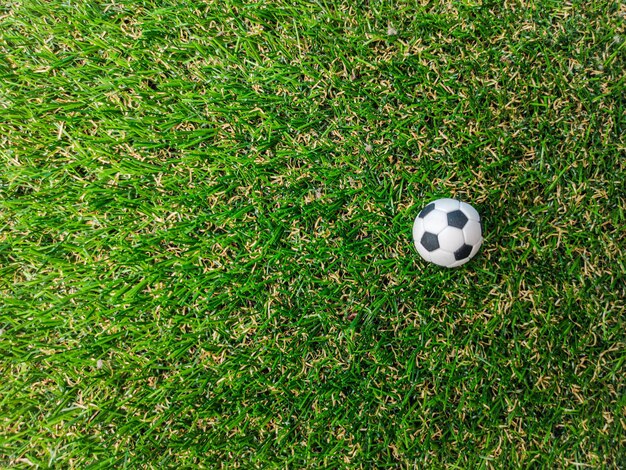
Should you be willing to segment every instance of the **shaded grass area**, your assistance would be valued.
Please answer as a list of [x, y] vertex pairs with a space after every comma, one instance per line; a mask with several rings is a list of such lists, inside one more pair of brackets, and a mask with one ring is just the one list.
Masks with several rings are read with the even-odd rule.
[[[15, 467], [306, 466], [336, 467], [405, 466], [464, 468], [622, 466], [626, 463], [625, 310], [625, 8], [618, 2], [389, 2], [77, 2], [26, 0], [0, 8], [0, 205], [0, 464]], [[460, 270], [443, 270], [420, 261], [410, 241], [412, 220], [429, 200], [451, 195], [477, 206], [485, 221], [485, 242], [480, 256]]]

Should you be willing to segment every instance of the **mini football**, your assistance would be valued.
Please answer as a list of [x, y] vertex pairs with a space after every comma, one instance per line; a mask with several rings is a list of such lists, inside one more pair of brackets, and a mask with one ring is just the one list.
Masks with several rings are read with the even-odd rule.
[[469, 204], [452, 199], [445, 198], [436, 200], [424, 207], [414, 221], [413, 230], [413, 237], [415, 246], [418, 252], [425, 260], [441, 266], [451, 268], [463, 265], [476, 255], [483, 241], [480, 217], [477, 211]]

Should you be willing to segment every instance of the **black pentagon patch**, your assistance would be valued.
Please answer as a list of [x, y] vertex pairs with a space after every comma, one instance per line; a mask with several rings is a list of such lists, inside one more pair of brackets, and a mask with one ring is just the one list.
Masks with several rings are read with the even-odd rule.
[[435, 207], [434, 203], [430, 203], [432, 204], [428, 204], [420, 213], [418, 217], [422, 218], [422, 219], [426, 217], [431, 211], [435, 209]]
[[472, 246], [465, 244], [454, 253], [455, 259], [457, 261], [465, 259], [469, 256], [472, 250]]
[[447, 214], [448, 220], [448, 225], [454, 227], [461, 229], [465, 226], [468, 220], [467, 216], [460, 210], [456, 210]]
[[425, 232], [420, 241], [422, 245], [427, 251], [431, 252], [439, 248], [439, 244], [437, 235], [427, 232]]

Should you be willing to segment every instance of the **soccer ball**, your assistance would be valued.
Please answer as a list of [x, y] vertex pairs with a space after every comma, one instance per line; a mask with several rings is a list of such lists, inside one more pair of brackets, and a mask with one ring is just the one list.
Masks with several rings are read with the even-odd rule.
[[427, 261], [449, 268], [460, 266], [464, 264], [476, 255], [483, 241], [480, 217], [477, 211], [469, 204], [452, 199], [444, 198], [432, 202], [425, 207], [415, 219], [413, 227], [413, 238], [418, 253]]

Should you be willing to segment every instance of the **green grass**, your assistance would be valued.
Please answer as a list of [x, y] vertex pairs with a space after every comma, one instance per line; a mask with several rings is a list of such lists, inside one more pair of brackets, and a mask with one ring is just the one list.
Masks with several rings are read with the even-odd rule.
[[[3, 3], [0, 14], [0, 468], [307, 467], [336, 468], [623, 468], [626, 463], [626, 101], [626, 8], [618, 1], [346, 1], [94, 1], [25, 0]], [[412, 245], [411, 225], [420, 208], [434, 198], [453, 196], [477, 206], [485, 221], [485, 241], [480, 256], [461, 269], [445, 270], [421, 262]]]

